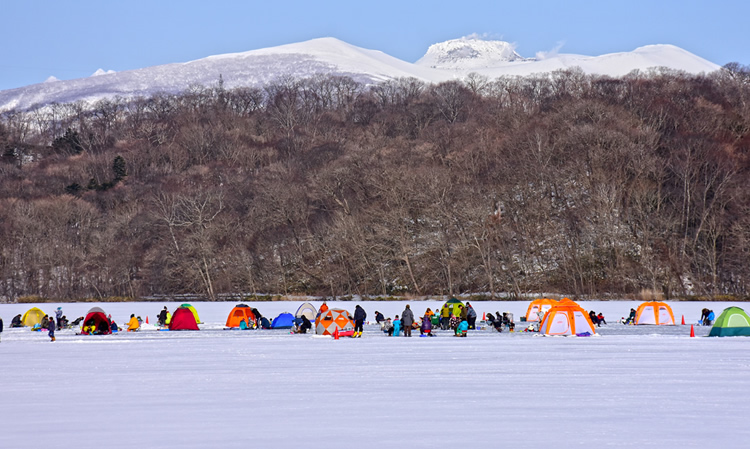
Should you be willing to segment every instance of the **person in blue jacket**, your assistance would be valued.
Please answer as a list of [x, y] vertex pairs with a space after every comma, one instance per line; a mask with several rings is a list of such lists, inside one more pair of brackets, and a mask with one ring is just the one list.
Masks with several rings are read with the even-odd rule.
[[467, 335], [467, 331], [469, 327], [468, 323], [466, 320], [462, 320], [457, 326], [455, 335], [458, 337], [466, 337]]
[[393, 333], [388, 335], [396, 336], [396, 337], [400, 335], [401, 327], [401, 322], [399, 318], [399, 315], [395, 315], [395, 319], [393, 321]]

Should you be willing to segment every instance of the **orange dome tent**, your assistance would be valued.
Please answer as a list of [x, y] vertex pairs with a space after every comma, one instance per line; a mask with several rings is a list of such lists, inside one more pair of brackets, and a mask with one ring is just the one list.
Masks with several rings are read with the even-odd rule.
[[556, 300], [547, 298], [543, 298], [534, 300], [530, 303], [526, 313], [526, 318], [525, 318], [527, 322], [540, 321], [546, 312], [552, 307], [558, 303]]
[[343, 309], [330, 309], [320, 313], [315, 320], [315, 326], [316, 334], [321, 335], [333, 335], [338, 328], [339, 336], [352, 336], [354, 329], [353, 321], [350, 313]]
[[546, 335], [592, 335], [597, 334], [587, 312], [575, 302], [565, 298], [548, 310], [543, 319], [539, 332]]
[[240, 323], [243, 319], [246, 320], [246, 325], [252, 328], [252, 325], [255, 321], [255, 316], [249, 306], [245, 304], [239, 304], [234, 307], [228, 316], [226, 324], [226, 327], [231, 328], [240, 328]]
[[642, 303], [636, 311], [635, 324], [639, 325], [643, 324], [662, 325], [675, 325], [675, 323], [673, 312], [670, 306], [662, 302], [652, 301]]

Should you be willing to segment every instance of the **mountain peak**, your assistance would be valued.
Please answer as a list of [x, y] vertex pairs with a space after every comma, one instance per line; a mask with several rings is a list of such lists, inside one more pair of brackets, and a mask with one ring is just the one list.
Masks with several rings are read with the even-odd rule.
[[415, 63], [418, 65], [441, 69], [451, 69], [486, 68], [509, 62], [526, 60], [515, 52], [515, 45], [507, 42], [495, 40], [485, 40], [472, 36], [451, 40], [431, 45], [424, 56]]

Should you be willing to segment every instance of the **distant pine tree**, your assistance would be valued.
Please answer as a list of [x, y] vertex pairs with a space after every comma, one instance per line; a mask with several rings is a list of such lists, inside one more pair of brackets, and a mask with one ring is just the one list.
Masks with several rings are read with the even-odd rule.
[[119, 155], [115, 157], [113, 162], [112, 169], [115, 175], [115, 182], [119, 182], [127, 176], [127, 169], [125, 159]]

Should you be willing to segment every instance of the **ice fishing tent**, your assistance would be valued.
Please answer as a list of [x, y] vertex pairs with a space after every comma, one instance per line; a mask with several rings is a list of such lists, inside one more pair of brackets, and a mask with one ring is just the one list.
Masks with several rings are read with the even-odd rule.
[[587, 312], [575, 302], [564, 299], [549, 309], [546, 313], [540, 326], [539, 333], [547, 335], [594, 335], [596, 332]]
[[636, 310], [635, 324], [640, 325], [675, 325], [675, 322], [672, 310], [670, 306], [662, 302], [652, 301], [642, 303]]
[[88, 335], [90, 331], [83, 331], [84, 328], [89, 328], [94, 325], [96, 335], [97, 334], [111, 334], [110, 322], [105, 312], [99, 307], [93, 307], [88, 311], [81, 324], [83, 333]]
[[271, 327], [273, 329], [291, 329], [294, 324], [294, 316], [290, 313], [282, 313], [272, 320]]
[[708, 336], [726, 337], [727, 336], [750, 336], [750, 318], [743, 309], [736, 307], [729, 307], [722, 312], [716, 320]]
[[239, 328], [241, 320], [245, 320], [246, 325], [251, 327], [255, 320], [255, 316], [249, 306], [245, 304], [239, 304], [234, 307], [228, 316], [226, 324], [226, 327], [233, 328]]
[[532, 301], [529, 305], [526, 314], [526, 321], [531, 322], [536, 321], [540, 321], [546, 312], [555, 305], [559, 303], [557, 300], [545, 298], [541, 298]]
[[182, 307], [190, 309], [193, 314], [195, 318], [196, 323], [200, 324], [201, 322], [198, 314], [196, 309], [190, 304], [183, 304], [179, 307]]
[[179, 306], [172, 315], [172, 318], [169, 325], [169, 331], [184, 330], [199, 330], [196, 317], [190, 307]]
[[450, 313], [456, 316], [459, 316], [462, 310], [458, 307], [465, 305], [461, 301], [455, 298], [451, 298], [441, 307], [440, 311], [441, 310], [446, 307], [448, 308]]
[[318, 315], [315, 321], [315, 332], [319, 335], [332, 335], [337, 328], [340, 334], [344, 332], [348, 332], [353, 333], [354, 327], [352, 318], [349, 312], [343, 309], [330, 309]]
[[46, 314], [39, 308], [33, 307], [24, 313], [22, 317], [21, 322], [23, 326], [32, 327], [37, 324], [41, 322], [43, 318]]
[[308, 318], [311, 322], [314, 321], [317, 314], [317, 309], [313, 305], [307, 302], [301, 305], [297, 310], [295, 314], [295, 318], [301, 318], [303, 315]]

